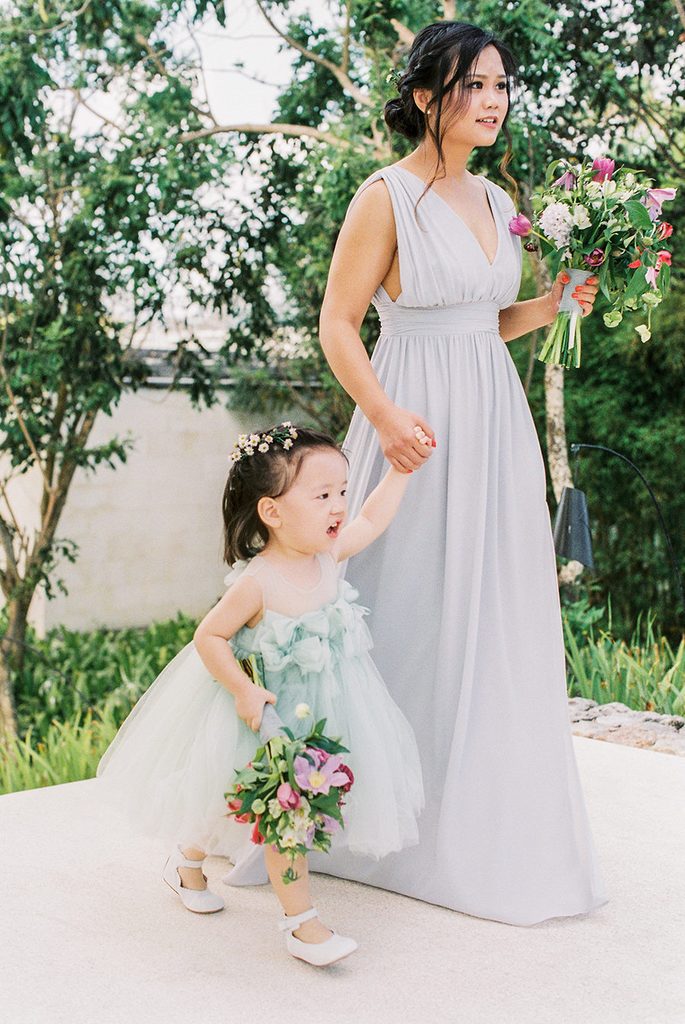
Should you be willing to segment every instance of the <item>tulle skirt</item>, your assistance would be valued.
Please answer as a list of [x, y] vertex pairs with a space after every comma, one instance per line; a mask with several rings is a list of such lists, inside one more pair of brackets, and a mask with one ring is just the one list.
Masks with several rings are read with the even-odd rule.
[[[210, 675], [191, 642], [170, 662], [133, 709], [102, 758], [96, 772], [104, 795], [140, 833], [227, 856], [234, 861], [261, 852], [249, 842], [251, 827], [226, 816], [225, 793], [233, 781], [235, 771], [250, 761], [261, 741], [237, 715], [232, 695]], [[328, 648], [324, 666], [304, 666], [292, 657], [281, 658], [281, 669], [266, 673], [266, 685], [278, 696], [276, 711], [297, 736], [305, 734], [308, 723], [295, 718], [297, 703], [308, 703], [317, 719], [326, 718], [326, 734], [339, 737], [351, 752], [343, 756], [355, 774], [355, 782], [346, 797], [345, 828], [335, 835], [333, 844], [376, 859], [418, 841], [417, 817], [424, 803], [420, 761], [413, 733], [402, 713], [393, 702], [368, 653], [344, 654]], [[253, 644], [234, 648], [238, 657], [257, 651], [270, 634], [268, 618]], [[302, 656], [310, 657], [300, 629], [298, 643]], [[249, 881], [266, 881], [262, 867]], [[274, 626], [283, 634], [282, 618]], [[358, 628], [363, 635], [367, 628], [359, 621]]]

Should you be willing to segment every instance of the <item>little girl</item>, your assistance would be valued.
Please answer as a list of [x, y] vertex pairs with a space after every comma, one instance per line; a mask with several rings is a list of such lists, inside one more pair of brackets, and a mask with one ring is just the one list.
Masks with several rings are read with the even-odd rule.
[[[369, 610], [354, 603], [359, 594], [337, 572], [337, 565], [369, 545], [391, 524], [411, 475], [391, 469], [366, 500], [358, 516], [345, 527], [347, 460], [335, 441], [325, 434], [284, 423], [260, 434], [242, 435], [235, 446], [223, 498], [225, 560], [235, 568], [226, 578], [228, 591], [198, 625], [193, 641], [175, 656], [133, 709], [99, 763], [97, 774], [116, 802], [141, 830], [175, 844], [162, 875], [189, 910], [202, 913], [221, 911], [225, 902], [208, 889], [201, 868], [205, 856], [218, 848], [236, 862], [250, 845], [250, 828], [228, 817], [224, 795], [238, 770], [250, 760], [260, 743], [257, 736], [265, 703], [273, 703], [283, 723], [300, 736], [303, 724], [294, 713], [298, 704], [307, 703], [316, 719], [326, 718], [326, 733], [342, 738], [356, 780], [346, 797], [345, 826], [333, 840], [355, 852], [379, 858], [419, 841], [416, 820], [424, 801], [419, 755], [411, 727], [392, 700], [368, 652], [373, 644], [363, 617]], [[284, 885], [281, 876], [290, 861], [268, 845], [257, 847], [284, 912], [280, 923], [289, 953], [315, 965], [327, 965], [355, 951], [357, 943], [324, 927], [311, 903], [306, 858], [294, 860], [298, 880]], [[237, 662], [253, 654], [261, 655], [267, 689], [255, 685]], [[416, 435], [427, 458], [434, 444], [417, 426]]]

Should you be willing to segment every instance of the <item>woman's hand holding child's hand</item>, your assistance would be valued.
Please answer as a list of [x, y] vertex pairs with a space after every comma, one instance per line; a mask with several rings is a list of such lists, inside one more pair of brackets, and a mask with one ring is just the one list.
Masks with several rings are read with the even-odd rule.
[[235, 698], [236, 712], [252, 731], [258, 732], [265, 703], [276, 704], [277, 698], [274, 693], [250, 682]]
[[[433, 432], [428, 423], [417, 414], [394, 405], [374, 423], [384, 456], [396, 470], [407, 473], [420, 468], [433, 452], [436, 445]], [[417, 433], [417, 428], [421, 433]]]

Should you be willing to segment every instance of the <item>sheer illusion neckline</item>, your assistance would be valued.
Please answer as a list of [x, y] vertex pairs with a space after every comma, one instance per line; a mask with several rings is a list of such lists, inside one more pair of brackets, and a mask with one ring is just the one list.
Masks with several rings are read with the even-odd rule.
[[[495, 212], [487, 179], [482, 175], [476, 175], [484, 184], [487, 201], [497, 234], [497, 247], [491, 262], [472, 230], [461, 217], [446, 200], [431, 188], [426, 195], [433, 195], [462, 225], [480, 251], [489, 268], [494, 267], [501, 250], [501, 234], [499, 222]], [[413, 178], [425, 185], [425, 181], [419, 175], [396, 163], [394, 167], [408, 174]]]
[[302, 593], [310, 593], [316, 590], [321, 584], [323, 580], [324, 572], [323, 564], [319, 553], [315, 553], [319, 566], [319, 578], [315, 585], [308, 587], [302, 587], [296, 584], [286, 577], [268, 560], [263, 555], [260, 560], [267, 565], [267, 567], [277, 575], [289, 586]]

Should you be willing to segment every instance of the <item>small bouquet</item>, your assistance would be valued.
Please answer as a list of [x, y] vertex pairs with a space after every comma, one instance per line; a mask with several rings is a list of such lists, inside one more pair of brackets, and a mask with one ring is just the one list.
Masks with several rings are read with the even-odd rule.
[[[625, 310], [641, 310], [648, 320], [635, 329], [643, 343], [651, 337], [651, 314], [669, 289], [671, 252], [660, 247], [673, 231], [672, 225], [661, 220], [662, 203], [675, 199], [675, 188], [656, 188], [635, 169], [624, 167], [616, 168], [614, 160], [600, 158], [572, 165], [563, 159], [552, 162], [547, 169], [545, 187], [535, 192], [532, 201], [534, 216], [533, 224], [521, 213], [509, 222], [509, 231], [522, 237], [537, 236], [554, 280], [563, 264], [571, 279], [564, 289], [558, 311], [538, 358], [544, 362], [579, 367], [581, 360], [581, 327], [582, 307], [571, 296], [574, 289], [593, 274], [598, 276], [600, 290], [610, 305], [603, 319], [607, 327], [614, 328], [622, 321]], [[531, 241], [524, 245], [531, 252], [538, 246]]]
[[[225, 795], [229, 816], [240, 822], [253, 823], [251, 839], [254, 844], [268, 843], [277, 851], [290, 857], [290, 865], [281, 876], [285, 884], [295, 881], [299, 877], [292, 866], [295, 859], [313, 849], [325, 852], [329, 850], [332, 836], [344, 825], [341, 809], [344, 805], [343, 795], [349, 791], [354, 781], [353, 771], [340, 758], [341, 752], [350, 752], [339, 741], [324, 735], [325, 719], [317, 721], [304, 737], [297, 738], [281, 721], [271, 704], [265, 704], [260, 733], [263, 743], [245, 768], [238, 770], [233, 784]], [[256, 684], [264, 686], [256, 655], [238, 662]], [[299, 720], [313, 716], [307, 704], [299, 704], [294, 712]]]

